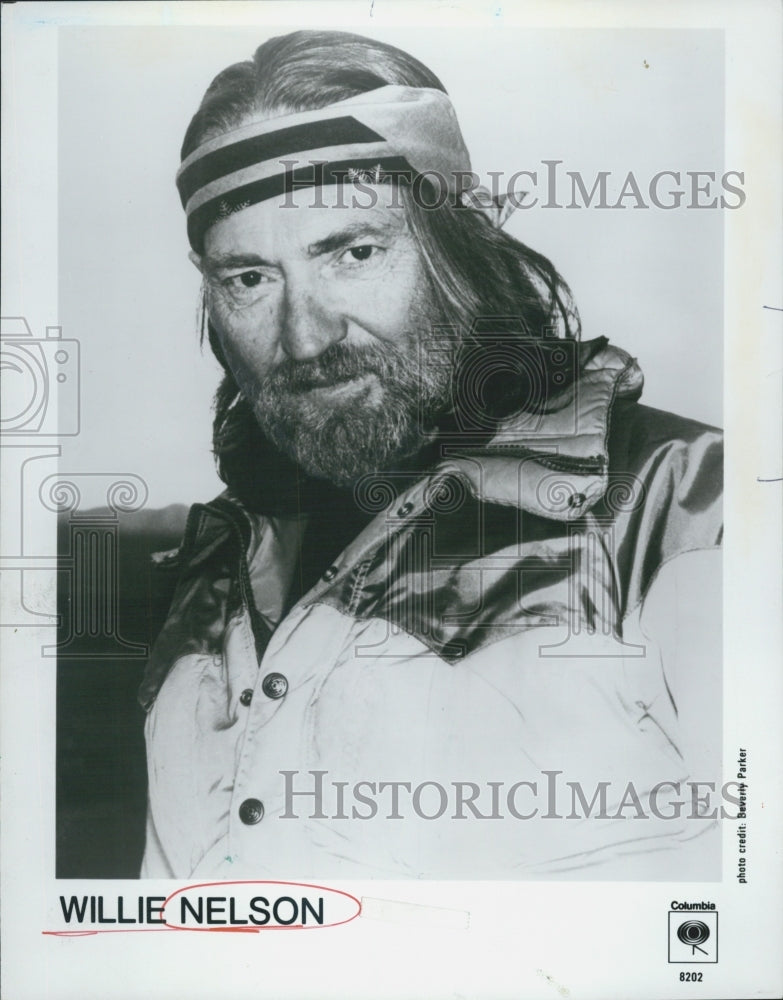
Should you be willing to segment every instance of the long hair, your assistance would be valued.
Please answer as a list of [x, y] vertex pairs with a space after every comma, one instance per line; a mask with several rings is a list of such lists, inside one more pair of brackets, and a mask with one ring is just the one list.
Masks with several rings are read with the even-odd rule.
[[[452, 399], [468, 398], [472, 390], [465, 380], [475, 376], [475, 364], [460, 366], [460, 357], [481, 355], [492, 374], [490, 389], [485, 388], [484, 410], [491, 422], [522, 408], [545, 409], [549, 400], [576, 377], [577, 351], [568, 352], [565, 365], [559, 349], [557, 366], [549, 362], [558, 350], [550, 332], [557, 330], [569, 340], [579, 339], [579, 320], [567, 286], [549, 260], [492, 225], [477, 211], [446, 202], [438, 209], [427, 208], [403, 186], [400, 196], [444, 327], [458, 331], [458, 342], [469, 349], [458, 352]], [[299, 31], [264, 42], [251, 60], [229, 66], [213, 80], [187, 130], [180, 153], [183, 159], [201, 144], [248, 121], [319, 108], [388, 85], [434, 88], [446, 92], [442, 83], [427, 67], [405, 52], [390, 45], [350, 33], [325, 31]], [[207, 321], [208, 342], [225, 372], [214, 401], [213, 447], [220, 476], [232, 493], [253, 509], [286, 509], [293, 488], [300, 506], [321, 489], [267, 442], [230, 372], [213, 325]], [[535, 374], [531, 380], [512, 375], [507, 366], [492, 359], [507, 354], [509, 336], [531, 355], [520, 367]]]

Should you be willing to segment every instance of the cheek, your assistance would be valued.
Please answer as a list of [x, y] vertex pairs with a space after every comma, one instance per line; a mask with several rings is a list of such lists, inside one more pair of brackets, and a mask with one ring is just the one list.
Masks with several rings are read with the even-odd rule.
[[419, 325], [418, 320], [429, 312], [429, 291], [419, 264], [405, 261], [387, 269], [383, 275], [371, 282], [358, 282], [351, 290], [350, 300], [346, 297], [343, 302], [343, 309], [346, 316], [381, 340], [398, 341], [420, 333], [412, 328]]
[[276, 362], [277, 344], [277, 308], [273, 302], [264, 302], [242, 309], [230, 309], [222, 302], [211, 300], [209, 304], [209, 316], [215, 329], [226, 360], [239, 385], [253, 384], [254, 376], [262, 376]]

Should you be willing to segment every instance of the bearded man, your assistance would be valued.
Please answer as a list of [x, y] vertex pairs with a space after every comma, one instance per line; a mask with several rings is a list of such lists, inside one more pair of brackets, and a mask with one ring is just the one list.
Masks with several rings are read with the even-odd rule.
[[140, 696], [145, 709], [150, 798], [143, 876], [187, 878], [418, 877], [437, 878], [696, 877], [716, 810], [702, 784], [717, 778], [709, 741], [718, 739], [719, 628], [720, 438], [716, 430], [640, 405], [642, 377], [634, 359], [602, 338], [583, 341], [567, 287], [549, 261], [501, 231], [505, 205], [466, 184], [471, 162], [441, 81], [408, 53], [344, 32], [297, 32], [262, 44], [253, 60], [231, 66], [214, 79], [186, 133], [178, 179], [193, 260], [202, 275], [208, 339], [226, 374], [216, 397], [214, 444], [225, 493], [192, 509], [182, 546], [157, 561], [176, 583], [169, 615], [152, 652]]

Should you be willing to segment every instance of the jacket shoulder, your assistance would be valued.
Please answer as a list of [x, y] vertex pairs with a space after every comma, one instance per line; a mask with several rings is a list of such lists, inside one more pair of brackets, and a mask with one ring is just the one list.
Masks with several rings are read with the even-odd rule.
[[608, 439], [608, 447], [610, 470], [632, 470], [634, 466], [642, 464], [654, 453], [660, 453], [661, 449], [674, 453], [694, 449], [708, 451], [714, 461], [722, 456], [723, 435], [720, 429], [689, 418], [650, 407], [631, 400], [619, 399], [613, 410]]
[[721, 430], [694, 420], [632, 402], [620, 400], [613, 413], [607, 443], [609, 475], [631, 475], [642, 484], [648, 503], [657, 497], [661, 501], [667, 492], [681, 504], [684, 512], [696, 514], [720, 503], [723, 490], [723, 435]]
[[620, 401], [614, 413], [609, 440], [609, 480], [627, 484], [631, 500], [618, 514], [617, 521], [623, 540], [624, 563], [627, 567], [627, 608], [633, 607], [644, 596], [662, 568], [677, 557], [696, 551], [717, 548], [722, 541], [723, 439], [720, 429], [696, 421], [629, 401]]

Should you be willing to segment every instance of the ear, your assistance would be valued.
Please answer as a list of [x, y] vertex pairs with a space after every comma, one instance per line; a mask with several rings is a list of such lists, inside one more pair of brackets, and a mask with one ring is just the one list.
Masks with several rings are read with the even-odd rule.
[[190, 251], [188, 256], [191, 261], [198, 270], [199, 272], [203, 274], [203, 266], [202, 257], [194, 251]]

